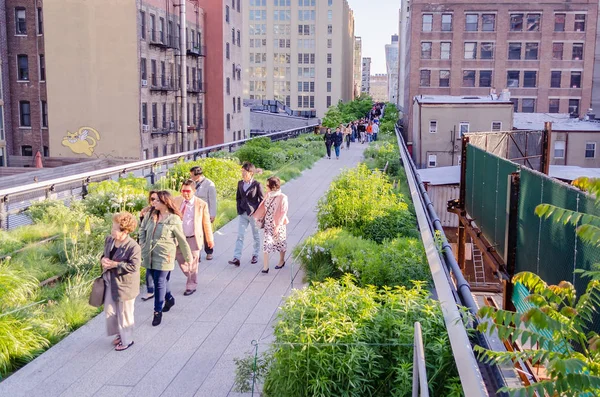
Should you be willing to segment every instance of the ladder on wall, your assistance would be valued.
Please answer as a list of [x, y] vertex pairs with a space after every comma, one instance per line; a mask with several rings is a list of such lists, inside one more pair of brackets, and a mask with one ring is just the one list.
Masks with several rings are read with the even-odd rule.
[[485, 284], [486, 280], [485, 275], [485, 270], [482, 253], [476, 246], [477, 245], [473, 244], [473, 255], [472, 259], [474, 266], [475, 284]]

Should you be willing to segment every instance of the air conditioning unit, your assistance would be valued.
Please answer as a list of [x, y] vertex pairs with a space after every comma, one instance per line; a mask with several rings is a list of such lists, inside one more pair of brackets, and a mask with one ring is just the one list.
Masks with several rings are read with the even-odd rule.
[[141, 85], [144, 87], [146, 87], [148, 84], [147, 80], [141, 80]]
[[144, 132], [148, 132], [149, 130], [149, 125], [142, 125], [142, 131]]

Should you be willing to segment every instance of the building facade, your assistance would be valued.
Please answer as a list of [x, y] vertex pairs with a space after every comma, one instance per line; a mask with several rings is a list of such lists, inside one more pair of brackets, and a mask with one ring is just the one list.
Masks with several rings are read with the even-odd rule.
[[362, 50], [362, 37], [354, 37], [354, 70], [353, 68], [354, 75], [354, 97], [360, 96], [361, 92], [361, 85], [362, 79], [361, 72]]
[[405, 81], [405, 106], [412, 106], [412, 99], [417, 95], [486, 95], [494, 88], [499, 92], [509, 88], [515, 112], [542, 112], [582, 114], [590, 107], [598, 8], [598, 2], [590, 0], [551, 0], [518, 4], [508, 0], [501, 0], [491, 3], [483, 3], [473, 0], [443, 1], [433, 5], [423, 0], [412, 0], [410, 4], [407, 42], [411, 44], [404, 48], [407, 66], [401, 79]]
[[[11, 134], [8, 133], [11, 131], [11, 123], [12, 119], [10, 115], [11, 113], [8, 70], [9, 65], [8, 60], [7, 37], [7, 29], [0, 29], [0, 167], [6, 167], [8, 164], [7, 156], [10, 151], [10, 144]], [[6, 4], [5, 0], [0, 0], [0, 26], [6, 26]]]
[[316, 111], [317, 117], [322, 117], [328, 108], [340, 100], [347, 101], [353, 99], [354, 87], [354, 16], [346, 0], [250, 0], [248, 9], [244, 14], [244, 31], [248, 34], [244, 51], [245, 78], [244, 96], [250, 99], [275, 99], [297, 111]]
[[369, 93], [375, 102], [389, 102], [389, 98], [388, 87], [389, 89], [388, 74], [376, 74], [370, 76], [370, 89]]
[[391, 44], [386, 44], [385, 47], [386, 61], [386, 65], [388, 80], [388, 101], [397, 105], [398, 103], [398, 66], [399, 44], [399, 39], [398, 35], [392, 35], [391, 40]]
[[370, 94], [370, 83], [371, 73], [370, 75], [371, 67], [371, 58], [369, 57], [363, 57], [362, 60], [362, 69], [361, 88], [361, 92], [365, 93]]

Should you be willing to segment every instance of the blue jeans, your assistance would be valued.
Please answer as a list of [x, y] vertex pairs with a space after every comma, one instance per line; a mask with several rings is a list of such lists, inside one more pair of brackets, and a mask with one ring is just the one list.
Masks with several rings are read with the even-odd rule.
[[149, 294], [153, 294], [154, 292], [154, 283], [152, 275], [150, 270], [146, 270], [146, 274], [145, 279], [146, 277], [146, 283], [147, 293]]
[[373, 141], [377, 141], [377, 137], [378, 133], [373, 133]]
[[147, 269], [147, 272], [150, 272], [154, 282], [155, 293], [154, 300], [154, 312], [162, 312], [163, 304], [164, 306], [165, 299], [171, 299], [172, 296], [169, 283], [170, 279], [171, 271], [165, 271], [153, 269]]
[[253, 255], [258, 257], [260, 246], [260, 237], [259, 230], [254, 219], [250, 216], [246, 214], [241, 214], [243, 215], [238, 215], [239, 222], [238, 233], [234, 254], [234, 258], [241, 259], [241, 255], [242, 253], [245, 233], [248, 226], [250, 224], [254, 240], [253, 245]]
[[334, 146], [336, 157], [339, 157], [340, 153], [340, 146], [336, 145]]

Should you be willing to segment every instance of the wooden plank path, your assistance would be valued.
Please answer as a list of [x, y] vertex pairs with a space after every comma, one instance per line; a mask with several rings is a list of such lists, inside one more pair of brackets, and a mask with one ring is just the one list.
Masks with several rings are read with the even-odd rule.
[[227, 263], [232, 256], [237, 235], [238, 223], [236, 219], [224, 226], [215, 236], [215, 252], [213, 261], [202, 261], [200, 265], [198, 291], [190, 297], [184, 297], [185, 279], [177, 268], [171, 281], [176, 304], [169, 312], [164, 314], [162, 324], [156, 328], [151, 326], [153, 301], [142, 302], [138, 297], [135, 308], [135, 344], [125, 352], [114, 352], [110, 337], [105, 336], [105, 320], [102, 313], [7, 379], [0, 383], [0, 396], [78, 396], [116, 397], [123, 396], [237, 396], [232, 390], [235, 374], [234, 358], [241, 357], [252, 349], [251, 340], [259, 340], [266, 345], [272, 336], [272, 326], [282, 299], [290, 293], [292, 277], [294, 289], [302, 287], [302, 273], [297, 265], [292, 263], [292, 249], [317, 229], [316, 206], [334, 178], [345, 168], [354, 167], [361, 159], [366, 145], [353, 144], [349, 151], [343, 149], [339, 160], [322, 159], [298, 178], [284, 185], [282, 191], [289, 196], [289, 212], [287, 264], [282, 270], [274, 270], [279, 255], [271, 255], [270, 272], [262, 275], [262, 252], [258, 264], [251, 266], [252, 242], [251, 230], [247, 231], [241, 267], [237, 268]]

